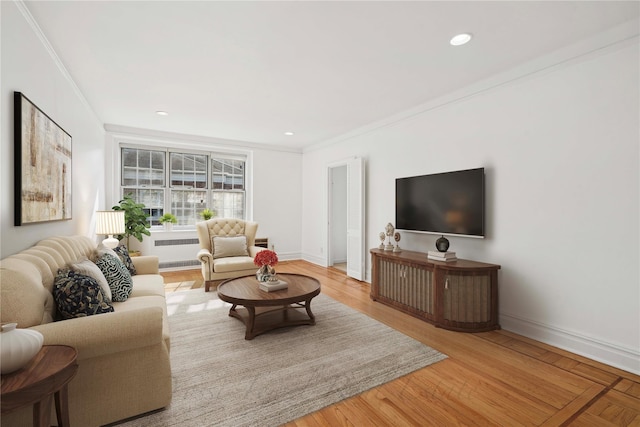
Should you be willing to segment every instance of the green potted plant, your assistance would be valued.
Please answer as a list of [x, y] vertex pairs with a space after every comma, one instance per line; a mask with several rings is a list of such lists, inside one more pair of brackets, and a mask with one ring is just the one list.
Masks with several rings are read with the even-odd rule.
[[112, 206], [112, 210], [121, 210], [125, 211], [125, 230], [124, 234], [116, 236], [119, 241], [126, 237], [126, 246], [129, 253], [132, 253], [129, 244], [129, 240], [131, 236], [135, 237], [138, 241], [142, 242], [143, 238], [143, 235], [150, 236], [150, 224], [147, 219], [147, 215], [144, 211], [145, 205], [137, 202], [131, 197], [131, 194], [126, 194], [123, 199], [119, 201], [119, 205]]
[[173, 224], [177, 224], [178, 220], [176, 216], [170, 213], [164, 213], [159, 219], [159, 223], [164, 225], [166, 230], [170, 231], [172, 228]]
[[216, 212], [207, 208], [205, 208], [201, 213], [200, 211], [200, 216], [201, 216], [203, 220], [208, 220], [215, 216]]

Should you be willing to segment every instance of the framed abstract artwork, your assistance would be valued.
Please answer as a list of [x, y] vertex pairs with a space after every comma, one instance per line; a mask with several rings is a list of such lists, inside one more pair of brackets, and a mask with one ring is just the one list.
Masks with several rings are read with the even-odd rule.
[[14, 190], [15, 210], [15, 225], [19, 226], [27, 224], [71, 219], [72, 185], [72, 137], [46, 114], [20, 92], [14, 92], [14, 129], [15, 137], [14, 152], [15, 186]]

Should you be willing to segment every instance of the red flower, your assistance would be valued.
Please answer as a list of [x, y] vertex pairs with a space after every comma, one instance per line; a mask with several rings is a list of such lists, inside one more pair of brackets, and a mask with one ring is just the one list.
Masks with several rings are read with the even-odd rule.
[[270, 250], [264, 250], [257, 253], [254, 259], [254, 264], [261, 267], [267, 265], [272, 267], [278, 263], [278, 258], [276, 253]]

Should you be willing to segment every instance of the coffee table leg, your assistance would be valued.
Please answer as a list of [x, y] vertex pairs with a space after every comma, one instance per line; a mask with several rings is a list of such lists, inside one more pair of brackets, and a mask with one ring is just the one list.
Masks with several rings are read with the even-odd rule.
[[229, 316], [232, 317], [238, 317], [235, 314], [237, 305], [235, 304], [233, 304], [229, 311]]
[[250, 340], [254, 338], [255, 337], [254, 333], [255, 317], [255, 307], [251, 306], [247, 307], [245, 307], [247, 311], [248, 315], [248, 317], [246, 323], [246, 329], [245, 338], [246, 340]]
[[315, 317], [311, 310], [311, 300], [313, 299], [309, 299], [305, 301], [305, 305], [306, 311], [313, 323], [311, 324], [315, 324]]

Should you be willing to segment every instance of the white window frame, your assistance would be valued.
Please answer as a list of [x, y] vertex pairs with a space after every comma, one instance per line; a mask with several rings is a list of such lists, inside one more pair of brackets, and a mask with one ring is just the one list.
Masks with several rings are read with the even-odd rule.
[[[122, 167], [121, 148], [132, 148], [161, 151], [165, 152], [166, 174], [164, 193], [164, 212], [170, 212], [171, 207], [170, 167], [170, 152], [190, 154], [206, 155], [208, 159], [207, 172], [207, 206], [211, 206], [213, 190], [211, 183], [212, 177], [211, 171], [212, 159], [226, 159], [241, 160], [245, 162], [244, 191], [245, 196], [244, 219], [252, 222], [253, 212], [253, 152], [245, 149], [200, 143], [196, 142], [192, 143], [181, 141], [172, 141], [137, 138], [122, 137], [111, 135], [112, 150], [108, 150], [111, 154], [106, 161], [112, 165], [106, 169], [111, 171], [108, 178], [112, 183], [111, 190], [107, 196], [107, 206], [110, 207], [117, 204], [122, 197], [123, 187], [121, 177]], [[174, 227], [174, 230], [195, 230], [195, 225]], [[162, 226], [155, 225], [151, 227], [151, 231], [163, 230]]]

